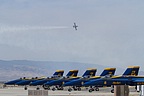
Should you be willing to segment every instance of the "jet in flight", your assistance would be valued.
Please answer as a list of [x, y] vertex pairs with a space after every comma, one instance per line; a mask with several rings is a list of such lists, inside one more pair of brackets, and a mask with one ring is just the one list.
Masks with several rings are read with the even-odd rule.
[[76, 31], [77, 29], [78, 25], [77, 27], [76, 23], [74, 23], [73, 27]]

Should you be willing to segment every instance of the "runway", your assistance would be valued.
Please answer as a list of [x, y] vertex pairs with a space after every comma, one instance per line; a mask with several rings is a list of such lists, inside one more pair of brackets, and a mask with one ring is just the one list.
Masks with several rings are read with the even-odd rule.
[[[48, 96], [115, 96], [113, 95], [115, 94], [110, 92], [111, 88], [100, 88], [100, 91], [94, 91], [90, 93], [89, 91], [84, 88], [80, 91], [74, 91], [68, 92], [67, 89], [63, 90], [55, 90], [57, 91], [48, 90]], [[34, 88], [36, 87], [29, 87], [27, 91], [26, 89], [25, 91], [24, 89], [21, 85], [21, 87], [10, 87], [0, 88], [0, 96], [28, 96], [28, 91], [29, 90], [37, 90]], [[137, 92], [133, 89], [135, 88], [130, 88], [130, 95], [128, 96], [139, 96], [140, 93]], [[42, 90], [44, 89], [39, 89]]]

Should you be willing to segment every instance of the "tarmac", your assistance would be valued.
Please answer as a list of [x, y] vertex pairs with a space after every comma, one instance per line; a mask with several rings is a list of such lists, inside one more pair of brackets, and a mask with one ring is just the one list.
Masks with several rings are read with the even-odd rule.
[[[74, 91], [68, 92], [67, 89], [66, 87], [64, 90], [59, 90], [51, 91], [53, 90], [48, 90], [48, 96], [115, 96], [113, 95], [115, 94], [110, 92], [111, 88], [106, 88], [107, 87], [103, 88], [99, 88], [101, 89], [98, 91], [88, 92], [88, 90], [84, 88], [83, 87], [81, 91]], [[36, 90], [36, 87], [28, 87], [28, 90], [26, 90], [25, 91], [23, 86], [22, 86], [18, 86], [20, 87], [0, 87], [0, 96], [28, 96], [28, 91], [29, 90]], [[128, 96], [140, 96], [140, 93], [139, 92], [135, 92], [137, 91], [133, 88], [130, 88], [130, 95]], [[43, 90], [42, 88], [39, 90]]]

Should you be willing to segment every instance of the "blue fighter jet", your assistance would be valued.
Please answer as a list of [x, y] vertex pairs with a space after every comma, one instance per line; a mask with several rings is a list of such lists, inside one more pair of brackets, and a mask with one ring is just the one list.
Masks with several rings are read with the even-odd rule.
[[[41, 86], [42, 85], [44, 89], [49, 89], [51, 88], [47, 85], [45, 85], [43, 84], [47, 82], [50, 81], [48, 82], [59, 79], [63, 77], [63, 75], [59, 76], [58, 77], [55, 73], [53, 76], [49, 78], [49, 77], [45, 79], [41, 80], [36, 80], [38, 81], [32, 82], [29, 84], [32, 86]], [[78, 72], [78, 70], [70, 70], [66, 76], [68, 77], [73, 76], [77, 76]], [[62, 90], [62, 88], [59, 88], [59, 90]], [[60, 70], [56, 71], [59, 72], [59, 71]], [[39, 87], [36, 88], [39, 89]]]
[[[53, 86], [57, 86], [57, 90], [59, 87], [63, 87], [63, 84], [72, 80], [75, 80], [80, 78], [82, 77], [74, 76], [69, 77], [65, 76], [67, 77], [63, 77], [57, 80], [54, 80], [46, 83], [43, 85]], [[81, 76], [84, 77], [95, 76], [95, 74], [97, 70], [95, 69], [90, 69], [86, 70], [86, 72]], [[52, 89], [54, 92], [55, 88], [55, 87], [53, 87]]]
[[[78, 79], [69, 81], [70, 82], [66, 82], [63, 86], [72, 86], [76, 88], [74, 89], [81, 90], [80, 86], [81, 88], [82, 86], [82, 84], [89, 81], [89, 80], [101, 78], [103, 76], [108, 76], [106, 75], [110, 76], [114, 75], [116, 68], [105, 68], [103, 72], [102, 72], [100, 76], [94, 76], [86, 77], [82, 77]], [[99, 88], [97, 87], [94, 88], [96, 89], [94, 90], [99, 91]], [[71, 88], [67, 89], [70, 91], [73, 89]]]
[[[91, 80], [87, 82], [84, 83], [83, 86], [104, 86], [119, 85], [127, 85], [134, 86], [142, 84], [144, 84], [144, 77], [140, 76], [136, 76], [138, 75], [139, 67], [140, 66], [130, 66], [132, 67], [128, 67], [126, 71], [125, 71], [123, 75], [117, 76], [108, 77], [104, 77], [97, 79]], [[114, 91], [114, 89], [110, 91], [113, 93]], [[94, 90], [92, 89], [88, 90], [90, 91]]]
[[[27, 78], [23, 79], [18, 82], [15, 83], [15, 85], [18, 85], [25, 86], [24, 89], [27, 90], [27, 86], [31, 83], [36, 81], [43, 80], [46, 78], [44, 77], [37, 77], [33, 78]], [[57, 77], [63, 76], [64, 70], [57, 70], [53, 75], [52, 77], [56, 78]], [[37, 89], [38, 89], [38, 88], [37, 87]]]
[[[48, 77], [46, 78], [41, 80], [37, 80], [35, 81], [30, 83], [29, 85], [32, 86], [38, 86], [37, 89], [37, 90], [41, 88], [38, 87], [42, 85], [45, 83], [49, 80], [54, 80], [59, 78], [63, 76], [64, 70], [56, 70], [56, 72], [52, 75], [54, 76]], [[45, 86], [42, 87], [45, 89], [49, 89], [49, 87]]]

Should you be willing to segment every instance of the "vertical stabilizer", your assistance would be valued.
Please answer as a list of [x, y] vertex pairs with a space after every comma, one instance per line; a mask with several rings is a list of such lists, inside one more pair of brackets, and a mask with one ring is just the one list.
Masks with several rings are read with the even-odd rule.
[[138, 75], [139, 69], [141, 67], [137, 66], [129, 66], [123, 74], [123, 75], [127, 75], [136, 76]]
[[56, 72], [52, 75], [55, 76], [63, 76], [64, 70], [56, 70]]
[[116, 68], [105, 68], [103, 72], [102, 72], [100, 76], [110, 75], [114, 75], [115, 73]]
[[69, 76], [76, 77], [78, 73], [78, 70], [70, 70], [66, 76]]
[[83, 75], [82, 76], [82, 77], [89, 76], [95, 76], [97, 69], [87, 69]]

